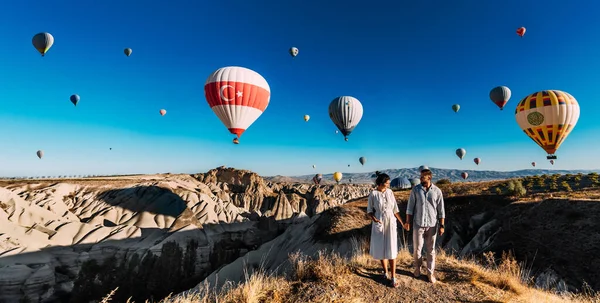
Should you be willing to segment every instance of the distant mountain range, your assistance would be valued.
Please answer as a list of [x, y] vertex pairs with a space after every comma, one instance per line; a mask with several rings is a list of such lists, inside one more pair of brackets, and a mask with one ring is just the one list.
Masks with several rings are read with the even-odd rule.
[[[461, 173], [466, 171], [469, 175], [467, 181], [483, 181], [500, 180], [521, 177], [548, 174], [546, 175], [557, 174], [573, 174], [582, 173], [599, 172], [600, 170], [561, 170], [539, 169], [529, 169], [513, 171], [501, 171], [469, 170], [446, 169], [429, 167], [433, 173], [433, 182], [442, 179], [449, 179], [453, 182], [462, 181]], [[309, 175], [295, 176], [274, 176], [264, 177], [265, 180], [276, 182], [304, 183], [311, 182], [314, 174]], [[389, 169], [379, 171], [390, 175], [392, 179], [396, 177], [401, 177], [414, 178], [419, 176], [418, 167], [413, 168]], [[375, 171], [366, 173], [343, 173], [343, 178], [341, 183], [348, 183], [351, 178], [353, 183], [372, 183], [371, 177]], [[323, 180], [326, 184], [333, 183], [333, 174], [323, 174]]]

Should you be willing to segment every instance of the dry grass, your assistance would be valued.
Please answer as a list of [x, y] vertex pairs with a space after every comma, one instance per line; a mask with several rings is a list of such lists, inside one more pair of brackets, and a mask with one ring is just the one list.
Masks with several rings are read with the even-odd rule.
[[[298, 252], [289, 255], [292, 271], [285, 276], [276, 276], [261, 270], [255, 271], [252, 275], [245, 271], [245, 280], [238, 284], [229, 284], [218, 291], [205, 284], [195, 293], [175, 298], [167, 298], [160, 302], [168, 303], [206, 303], [210, 302], [225, 303], [253, 303], [266, 302], [281, 303], [304, 302], [404, 302], [408, 298], [413, 302], [600, 302], [600, 296], [592, 292], [575, 295], [571, 294], [559, 295], [533, 288], [528, 285], [530, 278], [523, 264], [518, 263], [511, 254], [504, 254], [500, 260], [494, 260], [493, 254], [486, 254], [482, 263], [471, 260], [460, 260], [442, 251], [438, 253], [436, 270], [439, 283], [434, 285], [406, 273], [411, 272], [412, 256], [406, 248], [400, 249], [397, 259], [397, 276], [401, 281], [400, 287], [394, 289], [382, 283], [382, 271], [378, 261], [371, 258], [366, 252], [368, 245], [365, 241], [352, 238], [355, 254], [349, 259], [345, 259], [336, 254], [321, 252], [313, 259]], [[102, 302], [108, 302], [110, 295]]]

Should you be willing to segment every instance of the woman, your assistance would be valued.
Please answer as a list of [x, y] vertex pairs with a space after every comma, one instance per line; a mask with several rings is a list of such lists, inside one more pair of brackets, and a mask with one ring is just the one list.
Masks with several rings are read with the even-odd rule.
[[[397, 227], [396, 218], [404, 228], [404, 224], [399, 214], [399, 209], [393, 193], [389, 188], [390, 184], [390, 178], [387, 174], [379, 173], [376, 179], [376, 189], [373, 190], [368, 197], [368, 203], [367, 212], [369, 216], [373, 221], [371, 234], [370, 247], [370, 255], [375, 259], [380, 260], [385, 274], [386, 279], [392, 280], [394, 287], [399, 287], [399, 282], [396, 278], [396, 258], [398, 253], [397, 238]], [[390, 263], [391, 271], [387, 270]]]

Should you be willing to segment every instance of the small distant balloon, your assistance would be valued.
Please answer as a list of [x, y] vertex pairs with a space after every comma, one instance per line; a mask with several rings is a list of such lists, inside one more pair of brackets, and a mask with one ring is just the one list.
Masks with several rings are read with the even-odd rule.
[[511, 96], [511, 91], [508, 87], [504, 86], [499, 86], [494, 88], [490, 91], [489, 96], [492, 102], [496, 104], [502, 111], [503, 109], [509, 100]]
[[309, 115], [304, 115], [304, 121], [307, 122], [309, 121], [310, 117]]
[[531, 164], [534, 168], [536, 166], [536, 162], [532, 162]]
[[341, 172], [336, 172], [333, 174], [333, 178], [338, 184], [339, 182], [342, 178], [342, 176], [343, 176]]
[[361, 157], [360, 156], [359, 161], [361, 164], [362, 165], [364, 166], [365, 162], [366, 164], [367, 159], [365, 157]]
[[73, 106], [77, 106], [77, 105], [80, 100], [80, 96], [76, 94], [70, 96], [70, 101], [75, 105]]
[[128, 57], [131, 55], [132, 51], [132, 49], [130, 48], [125, 48], [124, 50], [124, 54]]
[[521, 27], [516, 30], [517, 35], [518, 35], [522, 38], [524, 35], [526, 31], [526, 28], [525, 27]]
[[466, 154], [466, 150], [462, 148], [460, 148], [456, 150], [456, 155], [462, 160], [463, 158]]
[[312, 165], [312, 168], [315, 169], [316, 167], [316, 165]]
[[476, 165], [479, 165], [481, 161], [481, 159], [479, 158], [475, 158], [474, 161]]
[[554, 160], [551, 160], [549, 161], [551, 165], [554, 165], [555, 161], [554, 163]]
[[289, 52], [292, 57], [296, 57], [298, 55], [299, 51], [299, 49], [295, 47], [291, 47], [289, 50]]
[[164, 109], [161, 109], [159, 112], [161, 116], [163, 116], [168, 112]]
[[44, 154], [45, 153], [41, 150], [38, 150], [36, 153], [39, 159], [43, 159], [42, 158]]
[[35, 35], [32, 39], [32, 43], [35, 49], [40, 53], [42, 57], [44, 57], [46, 52], [51, 48], [54, 42], [54, 38], [51, 34], [46, 32], [42, 32]]
[[468, 173], [466, 172], [462, 172], [461, 175], [462, 178], [466, 180], [468, 177]]
[[460, 106], [459, 104], [455, 104], [453, 105], [452, 106], [452, 110], [456, 113], [460, 110]]

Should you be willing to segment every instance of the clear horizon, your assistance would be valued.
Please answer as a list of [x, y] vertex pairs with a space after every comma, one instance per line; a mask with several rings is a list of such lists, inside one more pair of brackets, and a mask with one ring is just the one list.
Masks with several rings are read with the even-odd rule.
[[[240, 0], [223, 3], [162, 2], [136, 3], [110, 0], [96, 3], [67, 0], [57, 3], [24, 1], [7, 3], [2, 13], [0, 32], [3, 36], [0, 100], [0, 128], [3, 132], [0, 154], [0, 176], [97, 175], [201, 172], [223, 165], [252, 171], [264, 176], [294, 176], [337, 171], [359, 173], [395, 167], [449, 167], [460, 170], [516, 171], [525, 169], [594, 170], [600, 166], [600, 147], [597, 96], [600, 45], [596, 39], [600, 21], [595, 15], [600, 3], [579, 3], [550, 0], [541, 5], [535, 1], [408, 3], [376, 1], [366, 8], [362, 1], [292, 2], [265, 0], [259, 5]], [[241, 137], [239, 146], [232, 144], [232, 136], [210, 108], [204, 96], [204, 82], [213, 71], [224, 66], [242, 66], [260, 73], [267, 81], [272, 92], [269, 106]], [[557, 152], [558, 159], [553, 167], [546, 159], [546, 153], [519, 129], [514, 114], [517, 103], [528, 94], [545, 89], [564, 90], [577, 98], [582, 112], [576, 127]], [[356, 97], [365, 108], [363, 118], [346, 142], [328, 117], [328, 106], [333, 98], [344, 95]], [[489, 98], [490, 89], [503, 84], [511, 89], [513, 95], [502, 112]], [[39, 31], [52, 33], [55, 45], [42, 58], [30, 41]], [[455, 154], [457, 147], [468, 151], [462, 161]], [[522, 39], [514, 32], [522, 25], [528, 29]], [[76, 108], [68, 99], [77, 93], [81, 98]], [[299, 56], [291, 58], [288, 48], [298, 46]], [[131, 57], [123, 55], [123, 48], [132, 48]], [[357, 161], [362, 155], [368, 159], [363, 167]], [[556, 12], [569, 23], [556, 22]], [[459, 113], [452, 112], [452, 104], [460, 104]], [[45, 152], [43, 159], [36, 158], [37, 149]], [[483, 159], [479, 167], [472, 162], [475, 157]], [[166, 116], [159, 115], [159, 109], [166, 109]]]

